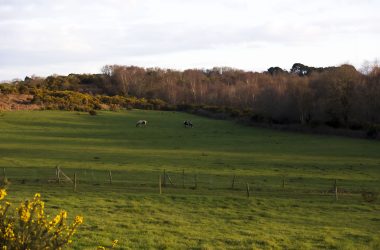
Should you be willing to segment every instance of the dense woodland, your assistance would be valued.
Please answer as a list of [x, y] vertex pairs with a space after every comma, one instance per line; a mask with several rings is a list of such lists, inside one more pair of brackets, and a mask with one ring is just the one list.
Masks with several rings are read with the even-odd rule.
[[103, 109], [105, 104], [112, 108], [121, 108], [135, 107], [151, 109], [182, 110], [189, 111], [200, 110], [248, 119], [252, 122], [283, 124], [301, 124], [311, 126], [326, 126], [356, 130], [367, 130], [370, 135], [376, 132], [380, 123], [380, 67], [372, 66], [361, 72], [347, 64], [336, 67], [316, 68], [297, 63], [288, 71], [275, 66], [262, 73], [251, 72], [230, 68], [214, 68], [209, 70], [193, 69], [182, 71], [154, 68], [144, 68], [132, 66], [109, 65], [102, 67], [102, 74], [71, 74], [67, 76], [52, 75], [46, 78], [36, 77], [27, 77], [23, 80], [0, 85], [0, 92], [4, 94], [11, 93], [31, 93], [34, 97], [33, 102], [43, 104], [49, 108], [77, 110], [86, 109]]

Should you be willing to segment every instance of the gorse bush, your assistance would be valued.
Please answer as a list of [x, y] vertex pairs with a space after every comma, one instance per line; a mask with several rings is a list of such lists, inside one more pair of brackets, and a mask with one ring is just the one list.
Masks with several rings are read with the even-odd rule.
[[85, 111], [86, 112], [93, 110], [107, 110], [116, 111], [122, 108], [136, 108], [152, 110], [153, 109], [167, 109], [167, 105], [164, 101], [157, 99], [148, 100], [144, 98], [128, 97], [118, 95], [114, 96], [94, 95], [72, 91], [61, 91], [39, 90], [38, 89], [33, 91], [33, 98], [31, 103], [39, 105], [43, 108], [49, 110]]
[[97, 112], [94, 110], [90, 110], [89, 113], [92, 117], [93, 116], [97, 115]]
[[67, 223], [67, 211], [62, 211], [57, 215], [51, 219], [49, 219], [44, 210], [44, 203], [41, 199], [40, 194], [37, 193], [31, 201], [22, 202], [19, 207], [13, 210], [9, 202], [4, 202], [4, 199], [7, 194], [5, 189], [0, 189], [0, 249], [4, 250], [9, 249], [61, 249], [69, 245], [72, 241], [71, 239], [79, 225], [83, 223], [83, 217], [77, 215], [72, 223]]

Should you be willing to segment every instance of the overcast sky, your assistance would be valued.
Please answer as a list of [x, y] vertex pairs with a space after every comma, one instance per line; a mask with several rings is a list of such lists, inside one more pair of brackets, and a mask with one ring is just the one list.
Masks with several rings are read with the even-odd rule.
[[214, 66], [228, 66], [247, 70], [262, 71], [272, 66], [279, 66], [288, 70], [296, 61], [313, 66], [329, 66], [350, 63], [359, 68], [365, 60], [371, 61], [380, 58], [380, 0], [320, 0], [316, 1], [282, 0], [182, 0], [14, 0], [0, 0], [0, 80], [8, 80], [33, 75], [46, 76], [51, 74], [88, 73], [97, 73], [105, 64], [135, 65], [145, 67], [158, 67], [179, 69], [192, 68], [210, 68]]

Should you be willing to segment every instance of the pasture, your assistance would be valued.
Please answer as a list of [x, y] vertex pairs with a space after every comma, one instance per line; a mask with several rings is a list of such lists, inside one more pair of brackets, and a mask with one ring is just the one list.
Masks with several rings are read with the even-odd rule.
[[[113, 239], [119, 239], [119, 249], [380, 249], [380, 196], [374, 203], [365, 202], [360, 194], [364, 190], [380, 192], [380, 142], [376, 141], [327, 136], [307, 135], [243, 126], [230, 121], [212, 120], [183, 113], [135, 110], [115, 112], [99, 112], [97, 116], [91, 116], [86, 113], [55, 111], [28, 111], [4, 112], [0, 114], [0, 168], [5, 168], [6, 174], [11, 183], [8, 188], [9, 200], [16, 204], [40, 191], [49, 212], [54, 213], [65, 208], [71, 217], [79, 213], [84, 216], [85, 222], [74, 239], [73, 249], [94, 249], [97, 245], [110, 246]], [[66, 183], [47, 183], [54, 176], [57, 164], [71, 178], [76, 172], [78, 179], [77, 191], [73, 193], [73, 185]], [[164, 170], [170, 178], [160, 194], [158, 184]], [[147, 127], [136, 127], [136, 121], [144, 119], [148, 121]], [[183, 120], [192, 120], [194, 128], [184, 128]], [[334, 181], [337, 180], [339, 195], [335, 201]], [[109, 171], [112, 171], [112, 184], [109, 183]], [[247, 182], [250, 189], [250, 198], [247, 197]]]

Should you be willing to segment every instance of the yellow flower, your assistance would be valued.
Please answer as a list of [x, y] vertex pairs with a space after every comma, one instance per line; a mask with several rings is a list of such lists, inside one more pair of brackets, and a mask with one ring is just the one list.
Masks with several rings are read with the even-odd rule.
[[20, 207], [19, 213], [20, 215], [21, 220], [25, 222], [27, 222], [29, 219], [31, 215], [29, 209], [26, 207]]
[[43, 219], [44, 217], [44, 202], [40, 201], [39, 204], [40, 207], [35, 209], [37, 210], [36, 211], [38, 220]]
[[5, 189], [0, 189], [0, 200], [4, 199], [4, 198], [7, 194]]
[[39, 201], [41, 197], [40, 193], [36, 193], [34, 196], [34, 200], [37, 201]]
[[[16, 245], [25, 243], [23, 237], [28, 237], [33, 234], [33, 230], [38, 230], [42, 232], [48, 232], [43, 239], [54, 243], [52, 249], [58, 249], [59, 244], [69, 245], [72, 241], [71, 238], [75, 232], [76, 228], [83, 222], [83, 216], [76, 216], [74, 224], [70, 225], [66, 224], [67, 216], [67, 212], [63, 210], [61, 211], [50, 221], [44, 212], [44, 202], [41, 201], [40, 194], [37, 193], [31, 201], [22, 202], [18, 208], [16, 208], [17, 214], [17, 218], [14, 218], [11, 214], [8, 220], [7, 211], [11, 203], [1, 201], [0, 210], [0, 250], [6, 250], [10, 248], [20, 249]], [[2, 200], [7, 194], [5, 189], [0, 189], [0, 196]], [[22, 236], [21, 238], [19, 231], [21, 225], [22, 231]], [[8, 246], [2, 244], [4, 240], [7, 242]], [[7, 222], [12, 220], [12, 223]]]
[[6, 229], [5, 230], [5, 235], [4, 233], [5, 238], [12, 239], [10, 240], [14, 239], [15, 236], [14, 233], [12, 224], [8, 224]]
[[113, 248], [117, 245], [118, 241], [116, 238], [112, 243], [112, 248]]
[[64, 219], [68, 218], [67, 217], [67, 212], [63, 210], [62, 212], [61, 210], [60, 216]]
[[49, 226], [55, 227], [53, 226], [57, 225], [61, 218], [61, 216], [60, 215], [56, 215], [54, 219], [49, 223], [51, 225]]
[[82, 224], [83, 222], [83, 217], [81, 216], [76, 216], [75, 218], [75, 222], [74, 220], [75, 224]]

